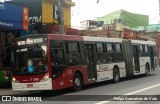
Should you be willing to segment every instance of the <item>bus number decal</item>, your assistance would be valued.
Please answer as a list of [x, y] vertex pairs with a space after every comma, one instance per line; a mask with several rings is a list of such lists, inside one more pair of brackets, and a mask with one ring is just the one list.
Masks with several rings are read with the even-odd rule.
[[112, 71], [110, 70], [108, 65], [106, 64], [102, 64], [104, 65], [97, 65], [97, 82], [106, 81], [104, 80], [108, 80], [112, 77], [110, 75]]
[[104, 65], [97, 65], [97, 72], [109, 71], [109, 69], [108, 65], [102, 64]]

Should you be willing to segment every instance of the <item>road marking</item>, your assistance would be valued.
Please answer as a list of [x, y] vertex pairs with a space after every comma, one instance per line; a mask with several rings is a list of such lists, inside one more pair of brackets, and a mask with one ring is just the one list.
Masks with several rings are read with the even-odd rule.
[[[160, 83], [158, 84], [144, 88], [139, 90], [128, 93], [124, 94], [125, 95], [131, 95], [141, 92], [154, 88], [160, 86]], [[102, 101], [94, 104], [104, 104], [112, 101]]]

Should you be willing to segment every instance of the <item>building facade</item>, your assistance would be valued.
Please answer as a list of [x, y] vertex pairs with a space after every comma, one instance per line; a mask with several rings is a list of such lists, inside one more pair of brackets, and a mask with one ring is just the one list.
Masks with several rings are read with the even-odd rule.
[[[32, 32], [28, 34], [46, 33], [57, 32], [58, 18], [58, 0], [12, 0], [14, 1], [9, 1], [6, 3], [10, 3], [15, 5], [24, 6], [29, 8], [29, 20], [28, 18], [29, 26], [29, 32]], [[64, 8], [64, 23], [65, 27], [71, 27], [71, 7], [75, 5], [75, 3], [70, 0], [63, 0], [65, 1]], [[24, 35], [29, 33], [23, 32], [24, 34]]]
[[158, 24], [153, 24], [151, 25], [143, 26], [133, 27], [132, 29], [137, 31], [141, 31], [145, 30], [147, 32], [160, 32], [160, 25]]
[[[19, 37], [19, 35], [17, 33], [20, 31], [24, 31], [28, 30], [28, 8], [24, 7], [22, 7], [14, 5], [1, 2], [0, 3], [0, 73], [3, 73], [5, 69], [5, 71], [9, 72], [9, 70], [8, 70], [11, 66], [11, 50], [11, 46], [13, 42], [14, 38]], [[4, 74], [1, 74], [0, 77], [1, 77], [0, 84], [8, 82], [9, 80], [8, 78], [4, 77]]]
[[145, 26], [149, 25], [149, 16], [147, 15], [145, 15], [133, 13], [128, 12], [124, 10], [120, 10], [113, 12], [102, 17], [97, 18], [96, 21], [104, 21], [104, 24], [114, 24], [121, 23], [126, 26], [132, 27], [141, 26]]

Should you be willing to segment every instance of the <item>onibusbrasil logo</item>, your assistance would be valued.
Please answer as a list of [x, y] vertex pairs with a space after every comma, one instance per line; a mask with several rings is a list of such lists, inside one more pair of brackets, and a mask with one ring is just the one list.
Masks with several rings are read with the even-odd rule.
[[23, 97], [9, 96], [2, 96], [2, 101], [42, 101], [42, 98], [40, 97]]

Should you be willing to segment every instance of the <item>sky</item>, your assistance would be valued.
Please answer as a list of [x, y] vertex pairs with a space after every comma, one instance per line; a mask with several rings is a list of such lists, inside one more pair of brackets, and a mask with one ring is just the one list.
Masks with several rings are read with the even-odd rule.
[[99, 0], [99, 3], [97, 3], [97, 0], [71, 0], [76, 3], [76, 6], [72, 7], [72, 11], [71, 15], [72, 19], [72, 26], [76, 28], [76, 27], [80, 27], [80, 22], [84, 21], [85, 20], [90, 20], [95, 19], [99, 17], [101, 17], [110, 13], [121, 9], [125, 10], [129, 12], [140, 14], [149, 15], [149, 23], [152, 24], [158, 24], [159, 20], [159, 0]]

